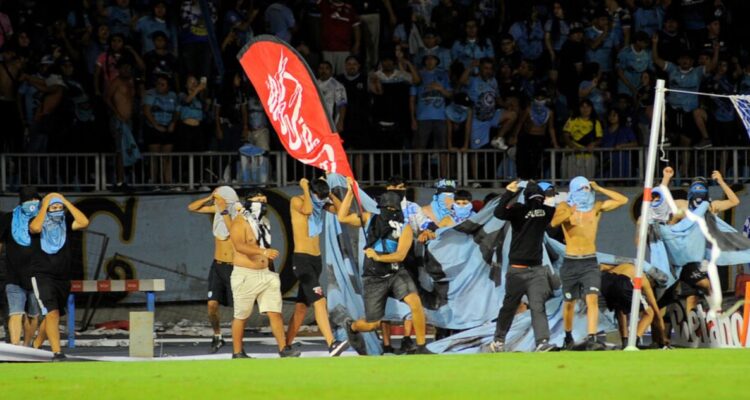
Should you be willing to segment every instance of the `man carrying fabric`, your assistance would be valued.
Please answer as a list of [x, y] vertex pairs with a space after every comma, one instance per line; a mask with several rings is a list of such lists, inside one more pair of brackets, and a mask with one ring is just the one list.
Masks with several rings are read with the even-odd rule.
[[232, 221], [230, 238], [235, 250], [233, 258], [234, 267], [231, 277], [232, 292], [234, 305], [234, 318], [232, 324], [233, 358], [250, 358], [243, 349], [243, 335], [246, 322], [252, 312], [254, 304], [257, 300], [260, 313], [268, 316], [272, 332], [278, 344], [280, 357], [299, 357], [301, 352], [286, 347], [282, 314], [282, 300], [279, 275], [271, 270], [273, 260], [278, 257], [279, 252], [271, 247], [271, 238], [270, 223], [265, 216], [267, 199], [262, 191], [256, 190], [249, 193], [240, 216]]
[[38, 303], [31, 286], [31, 267], [33, 251], [29, 229], [29, 223], [38, 214], [41, 197], [33, 187], [23, 187], [19, 194], [19, 205], [15, 207], [11, 213], [4, 214], [0, 218], [0, 248], [5, 244], [7, 273], [5, 290], [9, 308], [9, 322], [10, 344], [21, 345], [21, 334], [23, 330], [23, 346], [28, 347], [32, 340], [38, 324], [38, 319], [40, 312]]
[[[568, 203], [561, 203], [557, 208], [551, 223], [553, 227], [561, 226], [566, 242], [566, 252], [564, 262], [560, 272], [564, 297], [563, 316], [565, 335], [565, 348], [572, 348], [574, 341], [572, 335], [575, 301], [584, 295], [587, 308], [588, 327], [587, 350], [604, 350], [603, 344], [598, 342], [596, 336], [598, 324], [598, 299], [601, 283], [600, 267], [596, 255], [596, 237], [599, 221], [603, 212], [611, 211], [627, 203], [628, 199], [619, 193], [602, 188], [594, 182], [589, 182], [585, 177], [579, 176], [570, 181]], [[602, 202], [595, 201], [594, 191], [600, 192], [610, 198]]]
[[347, 193], [338, 212], [339, 222], [358, 227], [365, 223], [367, 242], [364, 247], [365, 261], [363, 277], [365, 310], [366, 318], [360, 320], [347, 322], [347, 333], [351, 336], [359, 332], [368, 332], [377, 330], [385, 313], [386, 300], [389, 296], [406, 303], [411, 310], [417, 345], [416, 354], [432, 354], [426, 347], [426, 323], [424, 311], [414, 282], [402, 264], [406, 258], [413, 243], [413, 233], [410, 225], [405, 224], [399, 196], [391, 192], [384, 193], [381, 197], [378, 206], [380, 214], [363, 213], [361, 217], [349, 211], [353, 197], [352, 182], [349, 178]]
[[288, 325], [286, 336], [286, 346], [291, 346], [307, 312], [308, 307], [313, 306], [316, 323], [328, 346], [330, 356], [338, 356], [349, 346], [347, 341], [336, 341], [333, 336], [328, 315], [327, 302], [320, 281], [323, 266], [320, 247], [320, 235], [323, 230], [324, 212], [336, 212], [340, 201], [330, 193], [330, 189], [325, 180], [318, 179], [311, 182], [303, 178], [300, 183], [303, 194], [292, 198], [290, 202], [290, 211], [293, 231], [294, 251], [292, 263], [295, 276], [299, 281], [298, 295], [294, 313]]
[[[548, 276], [549, 267], [543, 265], [544, 234], [555, 212], [555, 208], [548, 204], [543, 187], [532, 182], [528, 182], [523, 192], [525, 198], [524, 203], [509, 204], [521, 193], [515, 180], [508, 185], [494, 211], [494, 216], [511, 224], [512, 235], [509, 253], [509, 267], [506, 277], [504, 302], [497, 319], [494, 341], [488, 346], [491, 352], [505, 352], [505, 338], [511, 326], [522, 297], [527, 295], [536, 342], [536, 351], [543, 352], [555, 350], [556, 346], [549, 343], [550, 334], [545, 307], [545, 303], [552, 292]], [[554, 197], [550, 197], [552, 204], [554, 204]]]
[[219, 305], [232, 306], [231, 276], [233, 268], [234, 249], [230, 240], [230, 229], [232, 221], [236, 215], [239, 199], [233, 188], [226, 186], [221, 186], [205, 198], [194, 201], [187, 207], [190, 211], [203, 214], [213, 214], [213, 231], [215, 248], [214, 255], [214, 260], [210, 268], [208, 282], [208, 315], [214, 334], [211, 345], [211, 353], [215, 353], [226, 343], [221, 334]]
[[[43, 199], [38, 215], [30, 222], [29, 231], [31, 235], [32, 257], [32, 285], [44, 318], [40, 326], [39, 333], [34, 342], [34, 347], [39, 349], [47, 338], [54, 354], [51, 361], [61, 361], [66, 359], [65, 355], [61, 352], [59, 324], [60, 319], [65, 313], [65, 307], [70, 290], [72, 252], [68, 236], [72, 231], [85, 229], [89, 224], [88, 218], [64, 197], [57, 193], [50, 193]], [[65, 214], [66, 209], [72, 216], [72, 222]]]

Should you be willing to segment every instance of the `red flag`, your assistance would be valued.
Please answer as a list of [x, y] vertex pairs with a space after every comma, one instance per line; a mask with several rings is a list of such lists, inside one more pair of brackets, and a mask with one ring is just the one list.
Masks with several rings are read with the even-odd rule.
[[312, 165], [327, 172], [336, 173], [354, 179], [342, 142], [334, 127], [332, 120], [326, 111], [312, 71], [296, 50], [281, 40], [272, 35], [261, 35], [254, 38], [238, 55], [240, 63], [257, 92], [270, 121], [284, 146], [290, 155], [304, 164]]

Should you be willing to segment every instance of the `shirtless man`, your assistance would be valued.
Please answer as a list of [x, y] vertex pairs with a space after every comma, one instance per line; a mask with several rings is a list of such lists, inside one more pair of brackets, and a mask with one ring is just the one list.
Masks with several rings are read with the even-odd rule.
[[280, 357], [300, 357], [300, 352], [286, 347], [282, 314], [282, 300], [279, 275], [269, 268], [272, 261], [278, 257], [280, 251], [270, 248], [271, 237], [270, 232], [270, 225], [265, 217], [266, 197], [261, 191], [254, 191], [249, 194], [239, 216], [232, 221], [230, 235], [234, 249], [233, 262], [234, 266], [231, 276], [231, 284], [234, 303], [234, 318], [232, 324], [233, 358], [250, 358], [243, 349], [243, 336], [246, 322], [251, 314], [257, 300], [259, 313], [267, 315], [272, 332], [277, 342]]
[[389, 191], [381, 195], [378, 205], [380, 214], [362, 213], [361, 217], [350, 211], [353, 198], [352, 181], [348, 178], [348, 192], [339, 208], [338, 217], [341, 223], [359, 227], [364, 223], [367, 234], [367, 242], [364, 247], [365, 259], [363, 277], [364, 292], [365, 318], [355, 321], [347, 320], [347, 334], [351, 337], [359, 332], [370, 332], [379, 328], [385, 312], [387, 298], [392, 297], [407, 304], [411, 311], [416, 340], [416, 354], [432, 354], [426, 347], [426, 320], [423, 307], [414, 282], [403, 264], [413, 244], [413, 233], [411, 225], [404, 223], [404, 215], [401, 209], [401, 199], [396, 193]]
[[519, 177], [523, 179], [536, 179], [541, 178], [541, 170], [542, 154], [547, 145], [547, 134], [554, 149], [560, 148], [556, 136], [554, 111], [547, 106], [549, 98], [546, 90], [541, 89], [536, 92], [533, 100], [523, 112], [520, 117], [520, 122], [515, 125], [514, 135], [517, 139], [518, 147], [517, 151], [524, 156], [517, 159]]
[[422, 213], [426, 219], [422, 223], [420, 227], [422, 231], [419, 235], [419, 241], [423, 243], [435, 238], [435, 231], [440, 228], [453, 226], [455, 223], [453, 216], [452, 210], [455, 200], [456, 186], [455, 182], [451, 180], [441, 179], [436, 186], [436, 192], [433, 196], [433, 201], [428, 205], [422, 206]]
[[[740, 201], [738, 197], [725, 181], [719, 171], [713, 171], [711, 177], [721, 188], [727, 199], [725, 200], [710, 200], [708, 190], [708, 181], [704, 178], [696, 178], [689, 187], [687, 200], [675, 200], [676, 206], [682, 210], [688, 210], [693, 211], [704, 202], [709, 202], [709, 206], [708, 211], [715, 215], [733, 208], [739, 205]], [[694, 290], [698, 289], [702, 291], [707, 295], [711, 294], [710, 282], [706, 271], [702, 271], [701, 264], [702, 260], [696, 260], [683, 265], [681, 269], [679, 280], [687, 285]], [[667, 188], [674, 174], [672, 168], [668, 167], [663, 170], [664, 176], [661, 184]], [[686, 300], [686, 309], [689, 311], [694, 309], [698, 302], [698, 297], [692, 293]], [[675, 217], [676, 220], [684, 218], [684, 213]]]
[[236, 193], [231, 187], [221, 186], [215, 190], [208, 196], [192, 202], [188, 207], [189, 211], [202, 214], [210, 214], [214, 215], [213, 224], [213, 230], [215, 249], [213, 262], [210, 268], [208, 280], [208, 315], [214, 334], [211, 346], [211, 353], [215, 353], [226, 343], [221, 335], [219, 305], [232, 306], [232, 293], [231, 278], [234, 262], [234, 249], [232, 243], [229, 239], [233, 219], [236, 215], [239, 203], [239, 199]]
[[132, 115], [134, 104], [135, 89], [133, 78], [133, 66], [124, 58], [118, 65], [119, 75], [107, 87], [104, 99], [106, 104], [112, 113], [110, 120], [110, 129], [115, 144], [116, 160], [116, 190], [125, 190], [123, 152], [128, 150], [123, 147], [123, 135], [130, 135], [132, 138]]
[[[565, 335], [565, 347], [569, 349], [573, 347], [574, 341], [572, 335], [575, 301], [584, 295], [587, 308], [588, 330], [586, 350], [603, 350], [604, 346], [596, 340], [598, 322], [598, 300], [601, 278], [599, 264], [596, 257], [596, 238], [599, 221], [603, 212], [611, 211], [627, 203], [628, 199], [619, 193], [605, 189], [583, 177], [579, 176], [570, 181], [568, 203], [561, 203], [557, 208], [551, 223], [553, 227], [561, 226], [566, 240], [566, 252], [564, 262], [560, 272], [564, 297], [563, 316]], [[595, 190], [610, 198], [602, 202], [595, 201]]]
[[4, 130], [3, 138], [0, 142], [0, 151], [4, 152], [21, 152], [23, 149], [23, 137], [22, 120], [19, 105], [16, 100], [19, 86], [24, 77], [23, 72], [23, 68], [25, 63], [24, 59], [14, 54], [14, 52], [8, 51], [3, 53], [4, 58], [0, 65], [0, 121], [2, 121]]
[[[627, 347], [628, 337], [628, 320], [632, 302], [633, 288], [632, 280], [635, 276], [635, 267], [632, 263], [616, 265], [601, 264], [602, 278], [601, 294], [606, 301], [607, 307], [615, 312], [622, 341], [622, 348]], [[662, 334], [664, 330], [663, 320], [659, 312], [659, 307], [649, 279], [642, 279], [642, 285], [641, 310], [637, 327], [637, 345], [641, 345], [641, 339], [647, 328], [654, 322], [661, 332], [653, 332], [653, 341], [658, 342], [663, 342]], [[661, 319], [661, 325], [656, 321]]]
[[302, 178], [300, 184], [303, 194], [292, 198], [290, 202], [290, 209], [294, 243], [293, 270], [296, 277], [299, 281], [298, 296], [296, 300], [295, 311], [289, 323], [286, 338], [286, 346], [291, 347], [306, 314], [309, 306], [313, 306], [316, 323], [329, 348], [329, 354], [333, 357], [338, 356], [348, 347], [348, 341], [340, 341], [334, 340], [329, 319], [326, 299], [319, 281], [323, 266], [320, 248], [320, 234], [322, 233], [324, 212], [335, 213], [340, 202], [337, 198], [330, 193], [330, 189], [327, 183], [319, 179], [312, 182]]

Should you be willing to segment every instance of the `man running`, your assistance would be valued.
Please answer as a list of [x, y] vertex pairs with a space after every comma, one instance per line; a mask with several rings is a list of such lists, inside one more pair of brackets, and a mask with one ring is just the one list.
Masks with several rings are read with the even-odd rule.
[[271, 262], [278, 257], [279, 252], [271, 247], [271, 238], [270, 223], [265, 216], [267, 199], [262, 191], [255, 190], [249, 193], [240, 216], [232, 221], [230, 238], [235, 250], [233, 257], [234, 267], [231, 276], [232, 293], [234, 302], [234, 318], [232, 324], [233, 358], [252, 358], [245, 353], [243, 346], [243, 336], [246, 322], [252, 312], [254, 304], [257, 300], [259, 312], [268, 316], [271, 329], [278, 345], [280, 357], [299, 357], [301, 352], [286, 347], [282, 314], [282, 300], [279, 275], [271, 270]]
[[[627, 203], [628, 198], [614, 191], [602, 188], [594, 182], [589, 182], [585, 177], [579, 176], [570, 181], [567, 203], [561, 203], [557, 208], [551, 223], [553, 227], [561, 226], [566, 242], [566, 252], [564, 262], [560, 272], [564, 297], [563, 314], [565, 337], [565, 349], [571, 349], [574, 344], [572, 332], [576, 300], [584, 296], [587, 308], [588, 330], [586, 350], [603, 350], [605, 346], [596, 339], [598, 323], [598, 299], [601, 282], [600, 268], [596, 255], [596, 238], [599, 221], [603, 212], [611, 211]], [[595, 201], [595, 190], [610, 198], [602, 202]]]
[[[70, 291], [72, 253], [69, 238], [73, 231], [82, 230], [88, 227], [89, 221], [85, 215], [59, 193], [50, 193], [43, 200], [38, 214], [29, 225], [29, 231], [31, 235], [31, 244], [33, 251], [31, 268], [32, 272], [31, 282], [44, 318], [39, 329], [39, 334], [34, 342], [34, 347], [39, 349], [47, 338], [53, 353], [52, 361], [63, 361], [67, 357], [61, 352], [59, 324], [60, 317], [65, 315], [65, 308]], [[66, 217], [66, 209], [73, 216], [72, 220]]]
[[356, 213], [349, 213], [353, 197], [352, 180], [348, 179], [348, 191], [338, 211], [339, 222], [360, 228], [365, 223], [367, 242], [364, 247], [365, 259], [363, 278], [364, 291], [365, 319], [355, 321], [347, 320], [347, 333], [350, 337], [358, 332], [370, 332], [379, 328], [385, 312], [387, 298], [392, 297], [407, 304], [411, 310], [413, 325], [416, 336], [416, 354], [432, 354], [426, 347], [426, 323], [424, 311], [415, 284], [403, 264], [413, 243], [413, 232], [411, 226], [404, 223], [404, 216], [401, 210], [401, 200], [398, 195], [392, 192], [386, 192], [381, 197], [378, 206], [381, 214], [362, 213], [362, 220]]
[[0, 249], [4, 243], [6, 250], [6, 261], [7, 271], [5, 291], [9, 308], [9, 317], [8, 326], [11, 344], [21, 345], [21, 335], [23, 331], [23, 346], [28, 347], [31, 343], [38, 324], [38, 319], [40, 312], [38, 303], [31, 286], [31, 267], [33, 251], [29, 229], [29, 224], [39, 211], [39, 205], [41, 197], [33, 187], [23, 187], [19, 193], [19, 205], [15, 207], [11, 213], [4, 214], [0, 219]]
[[226, 186], [221, 186], [213, 191], [209, 196], [192, 202], [188, 207], [190, 211], [202, 214], [213, 214], [213, 230], [215, 250], [214, 255], [214, 260], [210, 268], [208, 280], [208, 317], [214, 334], [210, 349], [211, 353], [216, 353], [226, 343], [221, 334], [219, 305], [232, 306], [231, 276], [233, 269], [234, 249], [230, 240], [230, 228], [237, 211], [239, 199], [233, 188]]
[[294, 273], [299, 282], [298, 294], [294, 313], [289, 323], [286, 338], [286, 346], [291, 347], [309, 307], [313, 307], [316, 322], [321, 333], [325, 338], [331, 356], [338, 356], [348, 347], [348, 342], [334, 340], [330, 324], [327, 307], [327, 302], [321, 285], [319, 281], [323, 267], [320, 246], [320, 235], [323, 229], [324, 218], [324, 212], [336, 212], [339, 200], [330, 193], [330, 188], [324, 180], [318, 179], [311, 182], [303, 178], [300, 183], [303, 194], [292, 198], [290, 202], [290, 210], [294, 241], [293, 268]]
[[498, 315], [494, 340], [488, 347], [491, 352], [505, 352], [505, 340], [523, 295], [527, 296], [536, 343], [535, 351], [544, 352], [555, 350], [557, 347], [549, 343], [550, 334], [545, 306], [547, 300], [553, 290], [550, 286], [548, 275], [549, 266], [543, 265], [544, 236], [546, 229], [555, 213], [555, 207], [545, 204], [545, 191], [534, 182], [528, 182], [524, 190], [524, 203], [509, 204], [519, 193], [518, 181], [514, 181], [508, 185], [494, 211], [494, 216], [511, 224], [512, 234], [509, 253], [509, 266], [506, 278], [504, 301]]

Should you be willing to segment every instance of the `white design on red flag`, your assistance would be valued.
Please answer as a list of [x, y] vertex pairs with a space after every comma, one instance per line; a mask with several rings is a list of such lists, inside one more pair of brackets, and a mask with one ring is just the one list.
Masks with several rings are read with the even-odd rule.
[[[280, 123], [280, 135], [287, 138], [287, 143], [290, 150], [297, 151], [304, 145], [305, 153], [315, 157], [309, 158], [298, 158], [300, 162], [316, 166], [328, 172], [337, 173], [337, 164], [335, 160], [335, 150], [328, 144], [321, 144], [320, 139], [314, 137], [311, 130], [301, 115], [304, 97], [304, 89], [299, 80], [286, 70], [288, 58], [281, 52], [277, 69], [274, 74], [267, 74], [266, 85], [269, 90], [269, 95], [267, 101], [268, 110], [273, 120]], [[291, 83], [291, 92], [287, 87], [287, 83]], [[288, 92], [292, 93], [287, 97]]]

